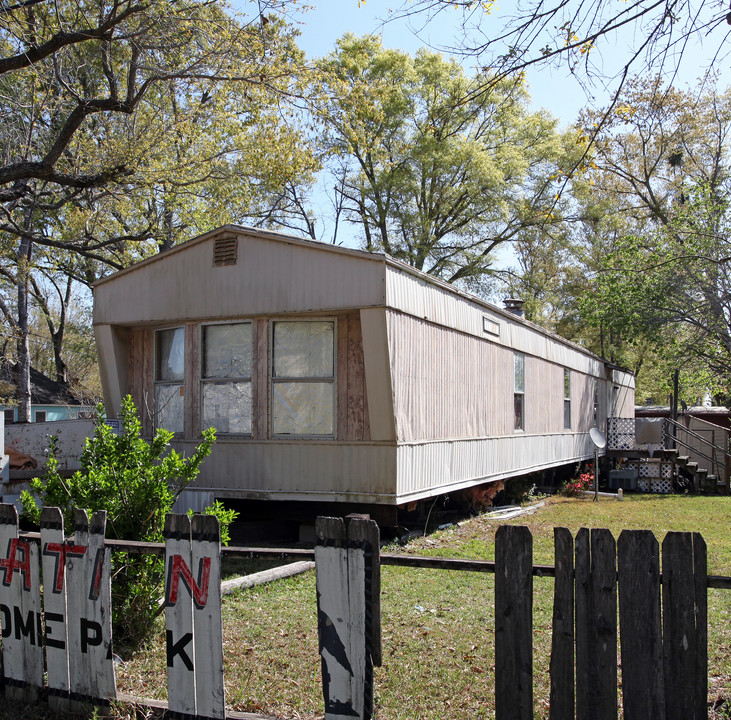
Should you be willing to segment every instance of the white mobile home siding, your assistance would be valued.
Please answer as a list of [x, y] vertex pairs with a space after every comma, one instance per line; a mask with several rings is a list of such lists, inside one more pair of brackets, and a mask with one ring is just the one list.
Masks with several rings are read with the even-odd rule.
[[[243, 322], [251, 326], [253, 349], [251, 377], [251, 434], [238, 436], [221, 434], [194, 487], [218, 497], [289, 500], [330, 500], [394, 505], [490, 480], [497, 480], [590, 458], [594, 450], [587, 433], [594, 423], [594, 401], [598, 394], [598, 423], [601, 428], [607, 411], [633, 414], [632, 376], [607, 367], [601, 359], [513, 315], [381, 255], [373, 255], [251, 229], [228, 227], [201, 237], [99, 282], [95, 287], [95, 323], [105, 395], [110, 413], [115, 415], [124, 394], [131, 393], [142, 412], [144, 433], [152, 435], [151, 401], [155, 396], [155, 335], [161, 329], [184, 327], [185, 373], [179, 384], [184, 418], [175, 446], [190, 452], [200, 437], [202, 404], [202, 341], [205, 324]], [[281, 320], [332, 321], [335, 330], [334, 423], [332, 437], [281, 436], [272, 432], [272, 327]], [[524, 428], [514, 430], [514, 352], [525, 354]], [[235, 240], [236, 263], [220, 267], [215, 262], [218, 240]], [[564, 427], [564, 372], [570, 372], [570, 428]]]

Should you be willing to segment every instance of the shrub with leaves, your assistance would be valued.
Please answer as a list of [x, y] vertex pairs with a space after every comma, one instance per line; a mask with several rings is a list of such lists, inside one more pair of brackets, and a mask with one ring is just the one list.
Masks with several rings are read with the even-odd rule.
[[[178, 496], [199, 473], [201, 463], [210, 453], [215, 440], [215, 429], [203, 431], [203, 440], [190, 457], [185, 457], [169, 447], [174, 434], [160, 427], [150, 442], [141, 437], [141, 425], [132, 398], [128, 396], [122, 401], [121, 416], [122, 431], [118, 434], [105, 422], [103, 406], [100, 405], [93, 437], [86, 440], [80, 459], [81, 469], [68, 479], [59, 473], [55, 438], [51, 438], [49, 459], [45, 476], [31, 481], [32, 494], [26, 491], [21, 497], [25, 516], [37, 524], [41, 518], [34, 494], [44, 506], [60, 507], [67, 528], [73, 528], [76, 507], [91, 512], [107, 510], [107, 538], [162, 542], [165, 515], [170, 512]], [[115, 643], [134, 646], [144, 639], [160, 607], [159, 602], [162, 593], [163, 561], [161, 557], [114, 552], [112, 556], [112, 605]], [[206, 511], [219, 517], [223, 537], [228, 537], [227, 531], [236, 514], [217, 503]]]
[[591, 467], [586, 471], [581, 473], [576, 477], [566, 483], [562, 489], [562, 494], [571, 497], [579, 496], [583, 491], [592, 489], [594, 485], [594, 478], [593, 467]]

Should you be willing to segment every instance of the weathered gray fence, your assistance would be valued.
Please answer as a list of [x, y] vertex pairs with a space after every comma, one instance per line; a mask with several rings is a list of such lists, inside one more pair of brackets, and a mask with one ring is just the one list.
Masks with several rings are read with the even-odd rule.
[[[98, 511], [89, 522], [85, 512], [77, 511], [73, 539], [65, 536], [62, 516], [58, 508], [44, 508], [41, 517], [40, 546], [42, 577], [38, 542], [19, 536], [17, 511], [13, 505], [0, 504], [0, 623], [2, 627], [2, 677], [7, 697], [27, 703], [35, 701], [44, 690], [53, 709], [74, 711], [84, 704], [106, 705], [116, 697], [111, 618], [110, 548], [105, 546], [106, 513]], [[165, 597], [169, 709], [175, 716], [224, 718], [220, 580], [220, 549], [218, 521], [215, 517], [168, 515], [165, 527]], [[44, 686], [44, 650], [48, 681]]]
[[[697, 720], [707, 717], [707, 587], [731, 588], [731, 579], [707, 575], [705, 542], [696, 533], [668, 533], [661, 548], [650, 531], [624, 531], [616, 542], [609, 530], [580, 530], [575, 539], [566, 528], [555, 528], [555, 566], [533, 565], [531, 531], [522, 526], [503, 526], [497, 531], [494, 562], [379, 554], [378, 526], [363, 517], [317, 519], [315, 551], [231, 548], [226, 553], [245, 557], [262, 556], [316, 559], [319, 642], [326, 720], [371, 719], [373, 711], [373, 667], [381, 661], [380, 604], [380, 564], [495, 573], [495, 675], [497, 720], [520, 720], [533, 717], [532, 583], [535, 575], [555, 576], [551, 662], [550, 716], [552, 720], [615, 720], [618, 716], [618, 640], [621, 654], [623, 711], [625, 720]], [[176, 717], [225, 718], [220, 595], [220, 546], [217, 520], [203, 516], [167, 516], [164, 544], [104, 542], [105, 515], [78, 513], [73, 538], [66, 538], [59, 510], [44, 509], [40, 535], [19, 533], [15, 508], [0, 504], [0, 614], [5, 695], [29, 703], [44, 689], [44, 649], [47, 672], [45, 691], [55, 708], [73, 708], [80, 702], [106, 703], [116, 695], [112, 652], [109, 568], [110, 548], [165, 554], [165, 602], [169, 708]], [[42, 560], [43, 592], [38, 571]]]
[[[618, 716], [618, 624], [620, 632], [623, 712], [625, 720], [699, 720], [707, 717], [707, 603], [706, 548], [702, 537], [695, 533], [668, 533], [662, 545], [662, 576], [660, 570], [660, 547], [650, 531], [623, 531], [617, 542], [608, 530], [581, 529], [574, 540], [566, 528], [555, 528], [555, 588], [551, 664], [550, 717], [554, 720], [615, 720]], [[496, 720], [525, 720], [533, 717], [532, 676], [532, 538], [527, 527], [502, 526], [496, 536], [495, 588], [496, 634]]]

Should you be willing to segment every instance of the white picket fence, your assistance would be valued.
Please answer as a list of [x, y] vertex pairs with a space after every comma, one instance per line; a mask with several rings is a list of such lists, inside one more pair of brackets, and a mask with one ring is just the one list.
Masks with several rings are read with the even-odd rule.
[[[105, 706], [117, 697], [112, 647], [110, 549], [104, 543], [106, 513], [98, 512], [89, 520], [84, 511], [77, 511], [73, 537], [65, 537], [62, 515], [57, 507], [42, 510], [40, 543], [19, 533], [17, 508], [0, 503], [0, 625], [2, 632], [2, 677], [7, 698], [29, 704], [46, 695], [52, 709], [74, 711], [87, 704]], [[316, 551], [318, 618], [326, 720], [369, 719], [372, 713], [372, 668], [380, 663], [380, 605], [379, 541], [377, 524], [364, 518], [318, 518]], [[225, 706], [220, 578], [220, 532], [216, 517], [169, 514], [165, 523], [165, 602], [168, 708], [173, 718], [226, 718]]]

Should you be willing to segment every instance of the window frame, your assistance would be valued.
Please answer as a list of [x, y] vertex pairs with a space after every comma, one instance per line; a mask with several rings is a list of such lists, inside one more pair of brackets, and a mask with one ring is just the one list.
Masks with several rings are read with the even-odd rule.
[[571, 404], [571, 371], [567, 368], [563, 368], [563, 420], [564, 430], [572, 430]]
[[[525, 359], [525, 353], [518, 351], [513, 351], [514, 360], [513, 367], [513, 413], [514, 417], [513, 428], [513, 432], [525, 432], [525, 370], [526, 366]], [[520, 376], [518, 373], [519, 363], [520, 361]], [[516, 411], [520, 408], [520, 412]]]
[[[174, 433], [177, 438], [185, 434], [185, 394], [186, 348], [187, 332], [185, 323], [163, 327], [155, 328], [153, 346], [154, 359], [153, 372], [153, 388], [154, 408], [152, 425], [154, 429], [164, 428]], [[163, 333], [182, 329], [183, 345], [183, 367], [180, 379], [164, 380], [160, 378], [160, 340]], [[158, 407], [158, 391], [159, 387], [175, 387], [182, 388], [182, 427], [178, 430], [172, 430], [158, 423], [160, 411]]]
[[[274, 439], [302, 439], [335, 440], [337, 436], [338, 369], [338, 325], [337, 318], [332, 316], [316, 317], [283, 317], [272, 317], [269, 322], [269, 356], [268, 379], [270, 400], [269, 405], [269, 436]], [[278, 323], [328, 323], [332, 325], [332, 375], [323, 377], [311, 376], [276, 376], [275, 335], [275, 328]], [[327, 434], [305, 433], [283, 433], [275, 431], [275, 384], [319, 384], [332, 385], [331, 419], [332, 423], [332, 432]]]
[[[250, 388], [251, 403], [248, 432], [225, 432], [216, 428], [217, 437], [249, 438], [253, 437], [255, 417], [255, 397], [254, 393], [255, 383], [256, 348], [255, 343], [255, 324], [253, 318], [241, 318], [199, 323], [198, 328], [199, 345], [198, 382], [199, 428], [204, 429], [211, 426], [204, 422], [204, 388], [209, 385], [230, 385], [248, 383]], [[235, 325], [249, 325], [251, 345], [251, 363], [249, 369], [249, 376], [209, 377], [204, 376], [206, 361], [206, 328]]]

